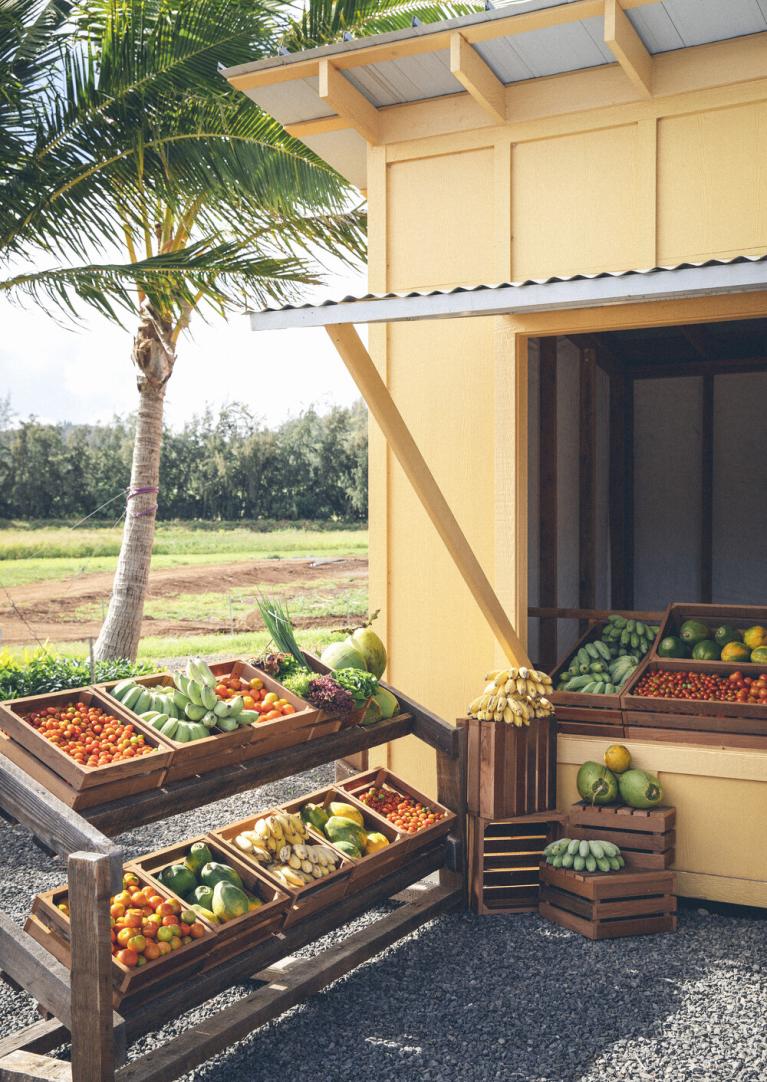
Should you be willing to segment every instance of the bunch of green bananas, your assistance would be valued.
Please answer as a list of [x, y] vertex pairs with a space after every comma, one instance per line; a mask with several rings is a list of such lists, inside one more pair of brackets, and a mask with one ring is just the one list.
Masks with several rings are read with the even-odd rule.
[[625, 864], [619, 848], [612, 842], [602, 839], [585, 840], [562, 838], [547, 845], [543, 851], [544, 860], [553, 867], [592, 872], [607, 872], [620, 870]]

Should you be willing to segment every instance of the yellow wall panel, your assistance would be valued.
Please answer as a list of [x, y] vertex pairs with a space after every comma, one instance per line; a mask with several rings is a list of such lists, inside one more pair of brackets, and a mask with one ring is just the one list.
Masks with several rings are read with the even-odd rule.
[[514, 280], [635, 267], [640, 264], [643, 242], [632, 210], [639, 200], [638, 126], [634, 124], [597, 131], [589, 131], [567, 136], [517, 144], [512, 155], [512, 264]]
[[494, 213], [493, 192], [494, 160], [492, 147], [457, 154], [393, 163], [388, 169], [389, 289], [396, 290], [486, 282], [492, 277], [494, 242]]
[[757, 251], [767, 248], [767, 102], [757, 102], [741, 106], [660, 119], [658, 134], [658, 260], [663, 263]]

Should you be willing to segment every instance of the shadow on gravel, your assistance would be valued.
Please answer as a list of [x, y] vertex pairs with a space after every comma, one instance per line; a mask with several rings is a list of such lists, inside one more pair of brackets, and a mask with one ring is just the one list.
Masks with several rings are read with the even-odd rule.
[[[664, 1037], [667, 1019], [679, 1012], [684, 990], [723, 966], [729, 972], [726, 983], [735, 988], [740, 963], [749, 969], [753, 958], [750, 922], [686, 914], [678, 934], [592, 943], [531, 916], [482, 918], [465, 915], [442, 918], [275, 1023], [190, 1076], [201, 1082], [280, 1077], [286, 1082], [337, 1082], [348, 1079], [376, 1082], [394, 1078], [448, 1082], [579, 1082], [587, 1078], [639, 1082], [690, 1077], [682, 1064], [691, 1056], [707, 1061], [706, 1011], [698, 1020], [702, 1026], [690, 1035], [690, 1049]], [[670, 1071], [621, 1064], [621, 1050], [631, 1040], [659, 1049]], [[712, 1039], [732, 1065], [739, 1041], [734, 1031], [731, 1049], [721, 1047], [719, 1033]], [[734, 1079], [741, 1074], [705, 1072], [706, 1079]], [[759, 1025], [756, 1000], [753, 1026]]]

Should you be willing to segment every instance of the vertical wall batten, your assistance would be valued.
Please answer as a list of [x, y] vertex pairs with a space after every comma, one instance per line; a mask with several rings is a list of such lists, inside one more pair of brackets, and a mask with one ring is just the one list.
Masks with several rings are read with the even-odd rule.
[[714, 399], [715, 379], [714, 374], [708, 373], [703, 376], [702, 383], [701, 454], [701, 527], [700, 600], [704, 603], [712, 602], [713, 579], [713, 523], [714, 445]]
[[596, 539], [597, 483], [596, 468], [597, 464], [596, 387], [596, 350], [583, 348], [580, 352], [580, 387], [579, 482], [579, 608], [594, 608], [596, 600]]
[[[539, 444], [539, 606], [556, 608], [558, 604], [558, 549], [557, 510], [558, 500], [557, 475], [557, 337], [549, 337], [540, 339], [538, 436]], [[557, 662], [557, 619], [542, 618], [540, 622], [539, 660], [544, 670], [549, 671]]]

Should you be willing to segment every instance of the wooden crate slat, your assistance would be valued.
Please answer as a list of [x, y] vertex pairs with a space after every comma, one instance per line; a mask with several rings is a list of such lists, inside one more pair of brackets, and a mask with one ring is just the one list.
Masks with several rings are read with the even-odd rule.
[[579, 802], [570, 806], [568, 816], [569, 822], [579, 825], [607, 828], [614, 826], [614, 821], [619, 819], [621, 831], [662, 832], [670, 830], [675, 823], [676, 816], [675, 809], [671, 807], [661, 806], [651, 809], [634, 809], [627, 806], [608, 806], [592, 805], [586, 802]]
[[[541, 812], [530, 815], [515, 817], [500, 822], [475, 816], [469, 816], [469, 893], [474, 911], [481, 915], [491, 913], [517, 913], [535, 911], [537, 904], [542, 852], [545, 846], [561, 834], [565, 816], [556, 812]], [[500, 853], [492, 850], [497, 844], [503, 847]]]
[[676, 926], [676, 904], [673, 873], [662, 871], [623, 871], [607, 873], [581, 873], [545, 865], [541, 868], [540, 914], [551, 921], [592, 939], [613, 938], [674, 930]]
[[501, 722], [481, 721], [475, 718], [460, 719], [468, 728], [468, 812], [489, 819], [498, 819], [553, 810], [556, 805], [556, 722], [554, 718], [532, 720], [530, 726], [519, 727]]

